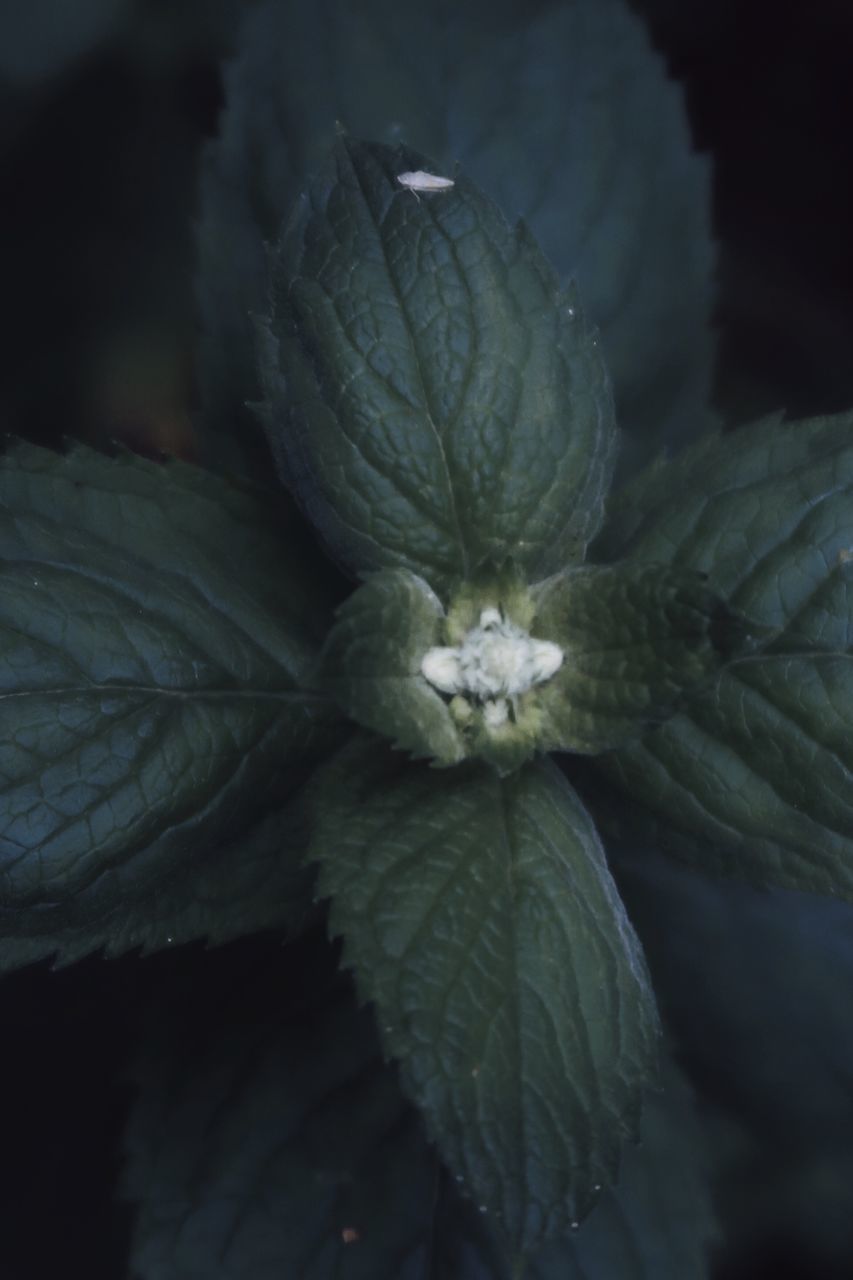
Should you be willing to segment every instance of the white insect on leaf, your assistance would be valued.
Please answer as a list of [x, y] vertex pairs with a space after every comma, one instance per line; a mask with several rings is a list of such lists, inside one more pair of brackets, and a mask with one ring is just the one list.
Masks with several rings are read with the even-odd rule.
[[419, 170], [416, 171], [406, 171], [397, 175], [397, 180], [402, 186], [416, 194], [420, 192], [437, 192], [446, 191], [455, 186], [455, 180], [423, 171]]

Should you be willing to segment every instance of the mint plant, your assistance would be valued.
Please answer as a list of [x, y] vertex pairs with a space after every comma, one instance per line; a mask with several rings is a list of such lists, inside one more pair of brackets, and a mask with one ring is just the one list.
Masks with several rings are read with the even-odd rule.
[[[851, 896], [851, 573], [853, 569], [853, 420], [849, 414], [791, 424], [774, 417], [726, 437], [715, 432], [614, 487], [618, 433], [604, 340], [522, 222], [515, 226], [459, 165], [451, 188], [412, 193], [399, 174], [446, 171], [440, 159], [402, 144], [341, 134], [266, 249], [267, 298], [253, 321], [256, 367], [244, 389], [265, 436], [210, 430], [210, 459], [253, 469], [268, 447], [281, 487], [258, 487], [207, 469], [73, 447], [61, 455], [17, 443], [0, 463], [3, 714], [3, 965], [159, 948], [202, 936], [217, 943], [269, 928], [290, 939], [301, 968], [281, 1011], [212, 1063], [192, 1044], [181, 1076], [165, 1078], [153, 1028], [136, 1072], [146, 1090], [130, 1127], [126, 1193], [143, 1205], [135, 1260], [143, 1275], [210, 1274], [209, 1257], [227, 1257], [268, 1175], [284, 1225], [255, 1224], [229, 1275], [490, 1276], [607, 1274], [607, 1249], [625, 1232], [624, 1264], [640, 1277], [656, 1251], [635, 1242], [655, 1219], [631, 1203], [631, 1168], [661, 1141], [689, 1162], [683, 1128], [648, 1092], [658, 1084], [662, 1030], [641, 946], [621, 901], [591, 809], [616, 836], [641, 835], [697, 863], [763, 884]], [[688, 1263], [672, 1258], [673, 1275], [700, 1271], [711, 1214], [699, 1209]], [[236, 1138], [222, 1096], [277, 1119]], [[194, 997], [171, 992], [163, 1019], [173, 1039]], [[319, 928], [321, 915], [368, 1013], [360, 1009]], [[248, 971], [228, 1001], [249, 1007], [261, 977]], [[165, 1195], [150, 1137], [158, 1131], [169, 1155]], [[199, 1194], [196, 1146], [215, 1139]], [[187, 1129], [169, 1146], [171, 1106]], [[235, 1213], [208, 1222], [212, 1207], [236, 1201]], [[687, 1200], [701, 1200], [689, 1175], [678, 1176]], [[667, 1064], [675, 1110], [685, 1105]]]

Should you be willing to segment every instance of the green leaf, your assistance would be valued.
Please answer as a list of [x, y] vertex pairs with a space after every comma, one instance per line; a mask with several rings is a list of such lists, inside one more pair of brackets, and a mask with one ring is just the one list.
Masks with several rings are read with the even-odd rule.
[[550, 1246], [535, 1260], [528, 1273], [531, 1280], [711, 1280], [710, 1247], [719, 1235], [710, 1188], [711, 1161], [708, 1140], [695, 1113], [691, 1091], [675, 1067], [669, 1062], [664, 1075], [665, 1092], [650, 1095], [644, 1105], [640, 1144], [625, 1150], [619, 1183], [602, 1200], [576, 1235]]
[[421, 674], [421, 662], [428, 649], [439, 642], [439, 627], [445, 615], [440, 602], [424, 580], [404, 570], [389, 570], [375, 574], [343, 604], [322, 653], [319, 671], [320, 682], [356, 722], [385, 736], [415, 756], [435, 758], [442, 764], [456, 763], [466, 755], [461, 737], [445, 702]]
[[[58, 951], [68, 960], [104, 944], [112, 953], [136, 945], [155, 946], [199, 932], [215, 937], [291, 921], [304, 910], [305, 880], [293, 863], [278, 868], [283, 846], [303, 839], [285, 800], [316, 757], [336, 740], [336, 716], [323, 700], [298, 689], [329, 608], [315, 589], [301, 583], [270, 512], [260, 500], [180, 463], [162, 467], [127, 454], [112, 459], [82, 447], [65, 456], [22, 445], [0, 461], [0, 860], [0, 962], [10, 966]], [[272, 888], [281, 895], [278, 914], [265, 894]]]
[[[523, 1274], [525, 1280], [709, 1280], [711, 1272], [710, 1247], [718, 1232], [710, 1194], [711, 1158], [708, 1139], [695, 1113], [690, 1089], [671, 1062], [665, 1062], [665, 1091], [650, 1094], [644, 1104], [640, 1144], [626, 1147], [618, 1185], [605, 1192], [582, 1226], [536, 1251]], [[448, 1265], [446, 1280], [510, 1280], [505, 1251], [462, 1206], [453, 1206], [452, 1227], [445, 1225]]]
[[607, 870], [603, 853], [589, 818], [565, 780], [550, 764], [531, 765], [504, 780], [487, 769], [465, 766], [441, 773], [395, 760], [372, 743], [354, 743], [318, 775], [311, 851], [320, 863], [320, 893], [332, 898], [330, 930], [345, 934], [344, 964], [355, 968], [362, 996], [375, 1001], [385, 1050], [400, 1059], [403, 1087], [424, 1113], [428, 1130], [454, 1175], [462, 1179], [516, 1251], [526, 1252], [586, 1215], [599, 1187], [614, 1180], [622, 1139], [636, 1132], [641, 1092], [655, 1068], [657, 1019], [643, 958]]
[[107, 958], [138, 949], [143, 955], [200, 939], [215, 946], [265, 930], [274, 930], [279, 938], [299, 935], [316, 917], [313, 873], [302, 864], [307, 837], [300, 807], [301, 792], [281, 796], [253, 823], [251, 813], [245, 813], [246, 828], [218, 838], [214, 831], [205, 842], [179, 851], [160, 877], [146, 884], [137, 876], [126, 897], [118, 893], [95, 895], [89, 888], [57, 906], [19, 908], [4, 904], [0, 911], [0, 970], [14, 969], [55, 954], [55, 967], [67, 965], [102, 947]]
[[[853, 414], [795, 423], [770, 419], [721, 440], [706, 440], [669, 466], [660, 464], [634, 483], [621, 514], [618, 506], [595, 551], [618, 555], [630, 546], [631, 560], [659, 560], [708, 573], [708, 583], [733, 607], [776, 633], [763, 654], [730, 664], [713, 687], [693, 698], [687, 710], [647, 737], [600, 760], [607, 774], [638, 802], [653, 824], [677, 828], [677, 848], [686, 856], [763, 884], [853, 896], [853, 559]], [[624, 822], [638, 821], [622, 806]]]
[[536, 593], [536, 630], [564, 649], [564, 663], [537, 696], [544, 719], [540, 741], [543, 748], [594, 753], [616, 746], [671, 716], [682, 702], [748, 644], [748, 629], [705, 584], [704, 575], [692, 571], [673, 570], [659, 564], [635, 565], [628, 561], [614, 566], [573, 569], [541, 584]]
[[227, 106], [220, 135], [204, 156], [197, 287], [202, 321], [201, 378], [208, 424], [217, 428], [217, 450], [239, 451], [252, 431], [243, 403], [258, 396], [249, 315], [264, 310], [266, 300], [264, 242], [275, 240], [307, 178], [334, 140], [335, 121], [341, 121], [354, 136], [404, 142], [435, 158], [443, 174], [458, 164], [506, 211], [523, 216], [563, 279], [575, 278], [591, 319], [599, 328], [630, 456], [640, 456], [656, 443], [686, 439], [706, 423], [714, 350], [710, 321], [714, 257], [710, 226], [710, 164], [693, 153], [680, 87], [669, 81], [660, 56], [652, 50], [643, 22], [618, 0], [576, 0], [537, 11], [518, 0], [460, 5], [436, 1], [401, 12], [393, 0], [373, 0], [356, 8], [342, 0], [321, 0], [292, 12], [277, 2], [257, 7], [249, 14], [239, 56], [226, 70]]
[[[510, 1262], [484, 1216], [440, 1166], [412, 1107], [403, 1100], [394, 1068], [384, 1063], [370, 1014], [358, 1009], [347, 979], [330, 980], [329, 961], [310, 938], [287, 950], [206, 954], [182, 983], [172, 983], [143, 1021], [131, 1073], [138, 1092], [126, 1134], [123, 1195], [137, 1206], [132, 1243], [132, 1274], [137, 1279], [271, 1280], [298, 1275], [303, 1280], [509, 1280]], [[651, 1095], [643, 1112], [641, 1146], [627, 1149], [620, 1186], [602, 1197], [581, 1229], [535, 1255], [526, 1274], [533, 1280], [707, 1280], [707, 1243], [713, 1229], [703, 1143], [688, 1091], [670, 1067], [665, 1093]]]
[[614, 870], [635, 925], [647, 949], [655, 989], [683, 1055], [703, 1084], [703, 1093], [725, 1109], [721, 1133], [736, 1125], [752, 1148], [748, 1165], [739, 1157], [737, 1175], [719, 1183], [721, 1210], [728, 1199], [728, 1252], [759, 1236], [805, 1242], [811, 1274], [844, 1276], [853, 1243], [852, 1116], [849, 1067], [853, 1057], [853, 1023], [850, 1016], [850, 994], [853, 983], [853, 907], [848, 903], [811, 894], [758, 890], [734, 880], [700, 874], [648, 846], [615, 851]]
[[330, 973], [331, 955], [310, 942], [298, 949], [298, 966], [280, 949], [224, 967], [205, 982], [204, 970], [150, 1013], [142, 1029], [132, 1074], [140, 1092], [127, 1130], [123, 1195], [138, 1205], [131, 1250], [133, 1274], [139, 1280], [160, 1278], [258, 1280], [297, 1276], [304, 1280], [420, 1280], [427, 1265], [438, 1164], [399, 1088], [395, 1072], [383, 1064], [371, 1016], [357, 1007], [348, 982]]
[[700, 874], [672, 858], [643, 846], [615, 850], [614, 870], [634, 922], [647, 951], [656, 989], [679, 1044], [713, 1092], [765, 1148], [813, 1160], [837, 1142], [848, 1155], [853, 1141], [853, 1111], [850, 1106], [849, 1065], [853, 1057], [853, 1024], [850, 1017], [850, 993], [853, 982], [853, 907], [842, 901], [778, 890], [760, 891], [734, 880]]
[[446, 141], [424, 143], [424, 150], [459, 163], [503, 209], [519, 210], [561, 277], [574, 279], [587, 314], [599, 330], [623, 435], [621, 467], [634, 466], [662, 444], [687, 441], [713, 424], [710, 402], [715, 346], [711, 322], [715, 257], [711, 226], [711, 168], [708, 158], [694, 153], [680, 85], [671, 82], [641, 18], [619, 0], [576, 0], [550, 6], [533, 20], [528, 4], [511, 5], [505, 27], [479, 15], [471, 20], [464, 61], [459, 54], [455, 31], [449, 40], [450, 87], [445, 96]]
[[459, 576], [471, 577], [484, 562], [512, 557], [532, 580], [580, 559], [598, 526], [613, 461], [615, 434], [608, 383], [597, 339], [523, 227], [511, 229], [496, 208], [460, 174], [452, 190], [418, 196], [398, 184], [400, 172], [434, 168], [430, 161], [408, 150], [341, 139], [272, 256], [272, 314], [261, 343], [267, 431], [280, 469], [337, 558], [356, 570], [405, 566], [441, 589]]

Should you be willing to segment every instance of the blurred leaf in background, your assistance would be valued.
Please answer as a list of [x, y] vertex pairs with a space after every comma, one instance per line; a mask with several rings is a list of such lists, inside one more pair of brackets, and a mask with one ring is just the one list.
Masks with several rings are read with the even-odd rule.
[[698, 1088], [749, 1138], [718, 1183], [718, 1202], [729, 1232], [726, 1259], [735, 1276], [738, 1256], [757, 1258], [773, 1249], [779, 1275], [846, 1276], [853, 1253], [853, 971], [853, 907], [849, 904], [781, 890], [761, 891], [730, 881], [706, 877], [651, 849], [622, 847], [614, 860], [614, 871], [648, 957], [661, 1010], [683, 1052], [685, 1065]]
[[436, 0], [408, 13], [405, 25], [390, 0], [355, 9], [339, 0], [307, 5], [266, 4], [253, 13], [244, 32], [243, 50], [228, 70], [221, 136], [207, 151], [202, 183], [198, 294], [203, 321], [199, 370], [212, 458], [235, 465], [243, 448], [243, 465], [262, 473], [265, 452], [243, 402], [254, 398], [251, 312], [266, 310], [264, 240], [275, 241], [297, 195], [333, 141], [337, 121], [355, 138], [403, 142], [434, 157], [446, 174], [457, 164], [511, 216], [523, 216], [562, 280], [575, 279], [588, 317], [600, 328], [621, 424], [629, 435], [623, 462], [628, 466], [662, 443], [690, 439], [708, 423], [713, 359], [709, 166], [692, 151], [678, 87], [669, 82], [640, 22], [620, 0], [583, 0], [531, 7], [516, 0], [458, 5]]
[[84, 0], [70, 4], [39, 0], [31, 5], [0, 5], [0, 181], [5, 195], [0, 210], [0, 276], [4, 280], [4, 340], [0, 347], [0, 425], [46, 443], [67, 434], [95, 441], [117, 437], [148, 452], [192, 454], [192, 348], [195, 326], [191, 271], [197, 152], [204, 133], [213, 132], [221, 96], [218, 63], [228, 48], [245, 5], [238, 1]]
[[[393, 1067], [383, 1063], [371, 1013], [358, 1007], [348, 979], [338, 975], [322, 938], [307, 938], [276, 964], [243, 948], [231, 948], [231, 964], [215, 961], [222, 983], [199, 990], [193, 980], [182, 982], [143, 1016], [132, 1074], [138, 1093], [127, 1135], [123, 1194], [139, 1206], [132, 1252], [132, 1280], [205, 1280], [214, 1275], [226, 1280], [333, 1280], [425, 1280], [511, 1280], [506, 1255], [496, 1248], [463, 1184], [443, 1173], [414, 1112], [404, 1100]], [[536, 1255], [527, 1274], [536, 1280], [707, 1280], [707, 1248], [717, 1232], [709, 1192], [710, 1159], [689, 1089], [674, 1067], [667, 1069], [665, 1092], [653, 1098], [644, 1120], [642, 1144], [628, 1152], [618, 1188], [607, 1193], [579, 1232]]]

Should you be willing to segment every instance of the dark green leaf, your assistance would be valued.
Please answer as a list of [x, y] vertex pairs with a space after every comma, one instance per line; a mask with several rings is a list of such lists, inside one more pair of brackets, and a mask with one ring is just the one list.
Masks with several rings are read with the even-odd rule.
[[203, 974], [187, 989], [173, 994], [165, 1011], [156, 1011], [145, 1028], [133, 1073], [141, 1092], [127, 1132], [124, 1195], [139, 1205], [132, 1249], [132, 1275], [139, 1280], [281, 1280], [298, 1276], [302, 1280], [421, 1280], [427, 1264], [438, 1165], [400, 1091], [394, 1071], [383, 1064], [371, 1016], [357, 1007], [347, 982], [329, 974], [329, 957], [311, 947], [299, 950], [298, 995], [282, 1010], [287, 979], [280, 956], [265, 954], [236, 974], [225, 972], [216, 986], [202, 986]]
[[[489, 1221], [441, 1169], [414, 1112], [401, 1095], [395, 1069], [383, 1063], [371, 1016], [358, 1010], [347, 980], [330, 981], [329, 962], [308, 943], [276, 955], [266, 951], [249, 961], [240, 954], [205, 957], [205, 967], [160, 1000], [144, 1025], [132, 1073], [139, 1092], [128, 1130], [123, 1193], [137, 1205], [131, 1273], [135, 1280], [279, 1280], [293, 1276], [315, 1280], [509, 1280], [510, 1261], [489, 1228]], [[702, 1139], [686, 1088], [670, 1069], [665, 1094], [649, 1096], [641, 1124], [642, 1144], [626, 1151], [620, 1187], [602, 1198], [582, 1228], [534, 1256], [526, 1275], [538, 1280], [705, 1280], [707, 1243], [712, 1227]]]
[[404, 1088], [421, 1109], [442, 1156], [518, 1251], [527, 1251], [586, 1215], [599, 1185], [614, 1180], [623, 1138], [636, 1131], [641, 1093], [654, 1068], [657, 1020], [642, 956], [616, 893], [592, 824], [566, 781], [549, 764], [531, 765], [503, 781], [487, 769], [462, 766], [446, 773], [399, 762], [372, 743], [356, 743], [331, 762], [319, 777], [311, 849], [321, 865], [320, 892], [332, 897], [331, 929], [346, 936], [344, 963], [355, 968], [362, 994], [376, 1003], [385, 1049], [400, 1060]]
[[437, 588], [511, 555], [532, 580], [580, 559], [599, 522], [614, 455], [615, 435], [609, 389], [597, 340], [523, 228], [511, 229], [497, 209], [460, 174], [452, 190], [418, 196], [398, 184], [400, 172], [435, 169], [427, 159], [409, 150], [341, 139], [273, 255], [272, 314], [261, 344], [267, 430], [280, 469], [338, 559], [356, 570], [403, 566], [423, 575]]
[[319, 676], [322, 684], [358, 723], [377, 732], [417, 757], [435, 758], [448, 765], [459, 761], [466, 754], [463, 742], [445, 702], [421, 675], [421, 662], [428, 649], [439, 642], [439, 626], [445, 614], [440, 602], [423, 579], [402, 569], [377, 573], [348, 599], [339, 614], [322, 653]]
[[614, 566], [574, 569], [542, 583], [536, 594], [536, 631], [564, 649], [564, 663], [538, 695], [544, 721], [539, 744], [548, 749], [595, 753], [613, 747], [671, 716], [690, 693], [702, 685], [748, 642], [747, 628], [706, 585], [703, 574], [670, 569], [663, 565], [623, 563]]
[[557, 272], [575, 280], [585, 309], [600, 333], [624, 437], [622, 465], [633, 466], [664, 442], [687, 441], [712, 424], [709, 404], [715, 346], [711, 330], [714, 248], [711, 236], [710, 164], [693, 153], [680, 88], [668, 80], [641, 21], [619, 0], [573, 0], [553, 5], [533, 20], [528, 5], [509, 6], [514, 15], [485, 42], [482, 15], [473, 21], [465, 61], [451, 55], [451, 87], [446, 100], [446, 143], [423, 146], [459, 162], [502, 208], [521, 211]]
[[708, 573], [708, 582], [729, 604], [775, 633], [762, 654], [730, 664], [712, 688], [695, 696], [688, 709], [653, 734], [602, 759], [604, 768], [651, 816], [677, 828], [680, 852], [764, 884], [853, 896], [853, 557], [853, 414], [796, 423], [769, 420], [722, 439], [705, 441], [669, 466], [659, 465], [634, 483], [623, 508], [618, 506], [596, 549], [598, 554], [630, 554], [632, 561], [658, 560]]
[[711, 1089], [764, 1145], [812, 1159], [836, 1141], [849, 1153], [853, 1139], [850, 1074], [853, 1051], [850, 993], [853, 982], [853, 909], [848, 903], [781, 890], [761, 891], [735, 881], [702, 874], [648, 847], [615, 851], [614, 870], [648, 954], [655, 985], [677, 1039]]
[[227, 832], [221, 841], [214, 832], [198, 849], [190, 846], [177, 852], [171, 867], [163, 867], [161, 878], [132, 886], [126, 896], [119, 893], [96, 895], [87, 888], [72, 900], [40, 910], [13, 907], [0, 908], [0, 969], [16, 968], [56, 953], [56, 965], [66, 965], [102, 947], [110, 958], [138, 948], [143, 955], [201, 938], [214, 945], [269, 929], [287, 937], [298, 935], [316, 916], [312, 872], [302, 864], [306, 835], [298, 794], [274, 800], [272, 809], [253, 822], [253, 814], [245, 813], [245, 829]]
[[628, 430], [628, 454], [640, 454], [656, 441], [684, 439], [705, 425], [714, 349], [709, 325], [713, 252], [710, 234], [709, 164], [692, 153], [680, 89], [669, 81], [639, 19], [619, 0], [576, 0], [534, 12], [520, 0], [461, 5], [438, 0], [401, 12], [393, 0], [374, 0], [356, 8], [339, 0], [322, 0], [294, 11], [274, 2], [250, 14], [239, 59], [227, 70], [227, 106], [220, 139], [208, 150], [204, 172], [198, 286], [204, 330], [202, 370], [207, 420], [219, 427], [219, 445], [238, 451], [250, 430], [243, 403], [258, 396], [248, 316], [266, 305], [264, 240], [274, 240], [305, 182], [333, 141], [336, 120], [354, 135], [392, 142], [400, 139], [435, 158], [446, 174], [458, 163], [507, 213], [523, 215], [561, 276], [576, 278], [584, 305], [598, 327], [615, 389], [619, 420]]
[[670, 1064], [664, 1074], [665, 1090], [662, 1095], [650, 1095], [644, 1106], [640, 1145], [626, 1149], [619, 1183], [602, 1201], [574, 1238], [551, 1245], [530, 1269], [529, 1280], [708, 1280], [711, 1274], [710, 1246], [718, 1234], [710, 1191], [710, 1165], [707, 1139], [694, 1112], [691, 1093], [677, 1070]]
[[850, 992], [853, 985], [853, 907], [849, 903], [782, 890], [758, 891], [737, 881], [702, 875], [648, 847], [619, 850], [613, 866], [631, 915], [647, 951], [657, 993], [681, 1049], [706, 1095], [726, 1110], [721, 1131], [737, 1126], [750, 1163], [740, 1155], [738, 1172], [719, 1183], [721, 1212], [727, 1212], [728, 1246], [736, 1229], [748, 1241], [760, 1236], [806, 1242], [815, 1275], [845, 1275], [853, 1246], [853, 1114], [850, 1065], [853, 1060], [853, 1021], [850, 1016]]
[[305, 882], [294, 866], [277, 866], [283, 845], [301, 841], [284, 801], [316, 753], [328, 745], [336, 717], [321, 699], [298, 690], [328, 608], [315, 590], [302, 584], [270, 513], [261, 502], [185, 465], [159, 466], [127, 454], [113, 459], [80, 447], [67, 456], [21, 445], [0, 462], [0, 837], [0, 962], [15, 965], [58, 950], [69, 960], [103, 944], [114, 952], [136, 944], [150, 947], [200, 931], [216, 938], [278, 922], [267, 892], [281, 894], [280, 923], [303, 910]]
[[[694, 1113], [690, 1091], [677, 1070], [667, 1062], [665, 1092], [651, 1095], [645, 1100], [640, 1145], [626, 1148], [618, 1185], [605, 1192], [584, 1224], [533, 1254], [523, 1280], [708, 1280], [711, 1274], [710, 1246], [717, 1233], [709, 1186], [712, 1163], [708, 1140]], [[446, 1280], [510, 1280], [506, 1257], [491, 1235], [462, 1208], [450, 1205], [452, 1229], [443, 1229], [448, 1261]]]

